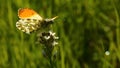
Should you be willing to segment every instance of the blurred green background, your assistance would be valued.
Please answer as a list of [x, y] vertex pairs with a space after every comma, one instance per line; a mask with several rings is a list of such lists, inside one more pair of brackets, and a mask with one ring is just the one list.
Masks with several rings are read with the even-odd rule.
[[33, 9], [37, 12], [44, 18], [50, 18], [56, 16], [60, 16], [55, 21], [52, 28], [60, 38], [59, 43], [59, 47], [57, 61], [57, 68], [120, 68], [120, 16], [120, 0], [0, 0], [0, 68], [48, 68], [48, 61], [42, 54], [42, 50], [41, 46], [37, 45], [36, 44], [36, 35], [37, 34], [33, 33], [30, 35], [24, 33], [20, 31], [16, 28], [16, 23], [19, 19], [17, 15], [18, 9], [21, 8], [29, 8]]

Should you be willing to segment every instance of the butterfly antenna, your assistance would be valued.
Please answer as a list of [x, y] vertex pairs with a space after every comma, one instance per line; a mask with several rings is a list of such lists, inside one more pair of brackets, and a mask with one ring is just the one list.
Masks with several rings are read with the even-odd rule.
[[59, 17], [57, 16], [54, 17], [50, 20], [54, 20]]

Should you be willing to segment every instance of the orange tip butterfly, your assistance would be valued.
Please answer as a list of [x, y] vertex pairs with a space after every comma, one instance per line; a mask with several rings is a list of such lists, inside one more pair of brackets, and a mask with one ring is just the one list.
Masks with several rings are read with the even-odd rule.
[[38, 13], [33, 10], [29, 8], [22, 8], [18, 10], [18, 17], [21, 19], [16, 22], [16, 27], [20, 30], [28, 34], [30, 34], [32, 32], [37, 30], [41, 28], [47, 28], [48, 25], [52, 23], [53, 23], [53, 22], [57, 17], [57, 16], [50, 19], [43, 19]]

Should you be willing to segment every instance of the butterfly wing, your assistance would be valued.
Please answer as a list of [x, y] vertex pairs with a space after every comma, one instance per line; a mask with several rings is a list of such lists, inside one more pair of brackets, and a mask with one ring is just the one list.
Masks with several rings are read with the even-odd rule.
[[31, 32], [35, 31], [42, 26], [39, 24], [43, 21], [42, 17], [39, 15], [33, 10], [28, 8], [23, 8], [25, 9], [19, 9], [18, 11], [18, 15], [20, 19], [20, 20], [16, 22], [16, 27], [20, 30], [28, 34], [32, 33]]
[[17, 21], [16, 26], [18, 29], [28, 34], [29, 34], [34, 31], [35, 31], [41, 27], [40, 22], [40, 20], [34, 19], [19, 19], [21, 20]]

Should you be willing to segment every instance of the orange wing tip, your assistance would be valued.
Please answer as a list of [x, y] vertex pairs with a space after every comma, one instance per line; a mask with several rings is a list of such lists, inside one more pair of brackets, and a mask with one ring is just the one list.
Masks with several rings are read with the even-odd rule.
[[38, 16], [38, 13], [33, 10], [29, 8], [20, 8], [18, 11], [18, 17], [22, 19], [30, 18], [31, 19], [38, 19], [42, 20], [42, 18], [39, 14]]
[[24, 18], [34, 16], [32, 15], [37, 14], [34, 10], [27, 8], [22, 8], [18, 10], [18, 15], [20, 18]]

